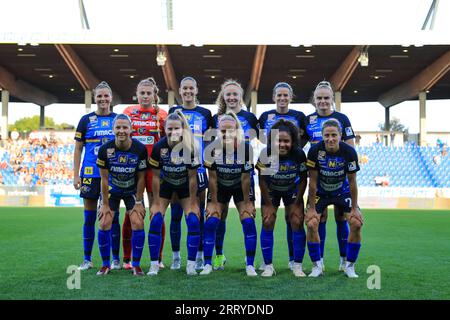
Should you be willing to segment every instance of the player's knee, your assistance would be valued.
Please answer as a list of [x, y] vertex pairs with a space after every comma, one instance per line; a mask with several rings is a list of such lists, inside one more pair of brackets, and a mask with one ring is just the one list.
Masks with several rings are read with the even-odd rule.
[[359, 232], [361, 229], [362, 225], [361, 223], [358, 219], [354, 218], [349, 221], [350, 229], [351, 231], [355, 232]]
[[193, 212], [192, 212], [187, 215], [186, 220], [187, 225], [189, 234], [190, 233], [195, 232], [199, 232], [200, 230], [200, 221], [198, 216]]
[[158, 212], [154, 214], [150, 222], [150, 231], [157, 232], [161, 232], [162, 227], [164, 220], [164, 218], [161, 212]]
[[263, 217], [263, 226], [265, 230], [273, 230], [275, 224], [276, 218], [275, 216], [271, 214]]
[[144, 223], [143, 219], [138, 216], [138, 214], [133, 214], [131, 217], [131, 228], [134, 230], [140, 230], [144, 229]]
[[318, 226], [319, 224], [317, 219], [309, 219], [311, 220], [307, 221], [306, 225], [307, 225], [308, 230], [313, 231], [318, 230]]
[[296, 231], [299, 230], [302, 224], [302, 219], [297, 215], [292, 215], [289, 223], [290, 223], [292, 230]]

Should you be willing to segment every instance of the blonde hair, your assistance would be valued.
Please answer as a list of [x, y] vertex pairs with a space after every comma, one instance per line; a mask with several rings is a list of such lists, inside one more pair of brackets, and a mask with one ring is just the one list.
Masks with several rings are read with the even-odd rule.
[[169, 120], [175, 121], [179, 121], [182, 125], [182, 139], [183, 147], [187, 149], [190, 153], [191, 155], [195, 154], [196, 149], [196, 145], [195, 140], [194, 138], [188, 122], [185, 116], [182, 112], [182, 111], [178, 109], [173, 112], [174, 113], [169, 114], [166, 120], [165, 124], [166, 126]]
[[159, 89], [157, 86], [156, 82], [153, 77], [149, 77], [140, 81], [137, 86], [137, 91], [140, 86], [149, 86], [153, 88], [154, 92], [153, 97], [154, 103], [153, 107], [155, 108], [156, 113], [156, 117], [158, 132], [158, 137], [161, 138], [161, 134], [159, 129], [160, 127], [160, 117], [159, 112], [160, 114], [160, 109], [158, 104], [161, 100], [159, 96], [158, 95]]
[[218, 107], [218, 115], [222, 115], [226, 113], [227, 112], [226, 107], [226, 105], [224, 97], [224, 92], [226, 88], [227, 87], [231, 85], [237, 86], [238, 87], [241, 94], [241, 98], [239, 103], [241, 107], [245, 105], [243, 98], [244, 91], [243, 90], [242, 86], [236, 80], [232, 79], [227, 79], [221, 86], [221, 91], [220, 91], [216, 100], [216, 104]]
[[234, 112], [230, 111], [229, 111], [224, 114], [220, 116], [218, 116], [218, 128], [220, 128], [220, 124], [224, 121], [233, 121], [236, 123], [235, 128], [237, 131], [236, 137], [238, 147], [244, 140], [244, 133], [240, 122], [237, 116]]

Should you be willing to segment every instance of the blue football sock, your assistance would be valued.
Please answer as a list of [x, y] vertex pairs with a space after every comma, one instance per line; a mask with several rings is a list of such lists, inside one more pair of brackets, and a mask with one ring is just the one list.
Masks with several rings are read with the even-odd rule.
[[216, 238], [215, 243], [216, 255], [222, 255], [223, 253], [223, 248], [224, 240], [226, 229], [226, 220], [221, 220], [218, 227], [216, 231]]
[[203, 202], [201, 203], [200, 204], [200, 237], [198, 251], [204, 251], [203, 244], [204, 231], [205, 215], [205, 203]]
[[142, 230], [133, 230], [132, 233], [132, 266], [135, 267], [140, 266], [140, 262], [144, 245], [145, 239], [145, 232], [142, 228]]
[[186, 222], [188, 231], [187, 240], [187, 252], [188, 258], [186, 258], [190, 261], [195, 261], [200, 239], [200, 225], [199, 218], [192, 212], [191, 211], [186, 218]]
[[349, 233], [349, 227], [347, 221], [343, 220], [345, 221], [336, 221], [337, 227], [337, 236], [339, 248], [340, 256], [342, 257], [346, 257], [347, 251], [347, 244]]
[[181, 222], [183, 215], [183, 211], [181, 205], [178, 203], [172, 203], [171, 206], [171, 210], [170, 233], [170, 237], [171, 241], [172, 251], [178, 252], [180, 251], [181, 235]]
[[320, 222], [319, 225], [318, 230], [320, 241], [320, 246], [321, 258], [323, 258], [324, 254], [325, 243], [326, 235], [326, 222]]
[[306, 239], [306, 235], [305, 231], [302, 226], [301, 230], [293, 231], [293, 237], [294, 257], [294, 261], [298, 263], [302, 263], [304, 257], [305, 251]]
[[103, 266], [107, 266], [110, 267], [110, 261], [111, 241], [111, 230], [99, 230], [98, 233], [98, 239], [99, 249], [103, 263]]
[[361, 243], [350, 243], [349, 241], [347, 248], [347, 261], [352, 262], [354, 263], [357, 260], [361, 245]]
[[308, 242], [307, 243], [308, 249], [310, 257], [312, 262], [320, 261], [321, 256], [320, 249], [320, 243]]
[[120, 239], [121, 233], [119, 219], [120, 211], [116, 211], [114, 214], [114, 218], [112, 223], [111, 232], [111, 243], [113, 258], [115, 260], [120, 260]]
[[84, 214], [83, 237], [84, 256], [84, 260], [92, 261], [91, 260], [92, 250], [94, 242], [95, 234], [95, 225], [96, 217], [97, 215], [95, 210], [84, 210]]
[[254, 265], [254, 261], [257, 242], [257, 233], [256, 229], [255, 220], [252, 218], [247, 218], [241, 221], [244, 235], [244, 239], [246, 252], [246, 262], [247, 266], [252, 265]]
[[289, 261], [292, 261], [294, 258], [293, 242], [292, 229], [290, 223], [291, 222], [286, 221], [286, 232], [288, 248], [289, 257]]
[[214, 247], [215, 240], [216, 236], [216, 231], [220, 221], [217, 217], [211, 216], [206, 221], [204, 225], [204, 245], [203, 243], [204, 256], [205, 264], [211, 264]]
[[148, 235], [148, 246], [149, 248], [151, 261], [159, 261], [159, 255], [162, 239], [161, 230], [162, 232], [162, 226], [164, 221], [164, 217], [162, 216], [161, 212], [157, 212], [153, 217], [150, 224]]
[[260, 243], [263, 257], [265, 265], [271, 264], [273, 259], [273, 255], [274, 235], [273, 230], [267, 230], [263, 227], [261, 228], [260, 239]]

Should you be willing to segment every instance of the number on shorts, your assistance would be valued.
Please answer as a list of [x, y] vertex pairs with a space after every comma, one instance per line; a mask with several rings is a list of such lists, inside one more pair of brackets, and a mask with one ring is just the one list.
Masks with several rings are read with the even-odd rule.
[[205, 183], [203, 174], [199, 173], [198, 174], [199, 184], [201, 184]]
[[351, 208], [352, 206], [352, 202], [351, 198], [346, 198], [345, 201], [346, 202], [348, 203], [348, 207]]

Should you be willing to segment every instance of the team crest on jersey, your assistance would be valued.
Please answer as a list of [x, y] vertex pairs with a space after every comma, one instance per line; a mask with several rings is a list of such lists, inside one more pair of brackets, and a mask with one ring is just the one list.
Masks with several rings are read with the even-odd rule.
[[131, 115], [137, 115], [139, 113], [138, 109], [132, 109], [131, 111]]
[[129, 160], [129, 164], [136, 164], [137, 163], [137, 159], [135, 158], [130, 158]]
[[90, 123], [93, 123], [98, 121], [97, 116], [95, 115], [91, 116], [89, 118]]
[[321, 150], [319, 151], [318, 152], [318, 160], [323, 160], [321, 161], [325, 160], [326, 154], [326, 152]]
[[121, 163], [126, 164], [128, 160], [128, 159], [127, 155], [120, 155], [118, 160], [120, 164]]
[[102, 138], [102, 144], [103, 144], [109, 141], [111, 139], [107, 138]]
[[107, 151], [107, 158], [111, 158], [115, 156], [115, 148], [108, 148]]
[[274, 119], [275, 115], [276, 114], [269, 114], [268, 116], [268, 120], [270, 120]]
[[142, 113], [140, 117], [142, 121], [143, 120], [148, 120], [150, 117], [150, 113]]
[[109, 120], [102, 120], [101, 123], [101, 127], [109, 127], [110, 123]]
[[315, 116], [311, 116], [310, 119], [310, 124], [318, 123], [317, 122], [317, 115], [313, 115]]
[[138, 133], [141, 134], [145, 134], [146, 133], [146, 129], [142, 127], [138, 128]]
[[335, 160], [329, 160], [327, 166], [330, 168], [336, 168], [337, 166], [337, 164]]
[[161, 158], [166, 157], [167, 157], [168, 153], [168, 148], [161, 148], [160, 153]]
[[152, 115], [151, 118], [153, 120], [157, 120], [157, 116], [156, 115]]

